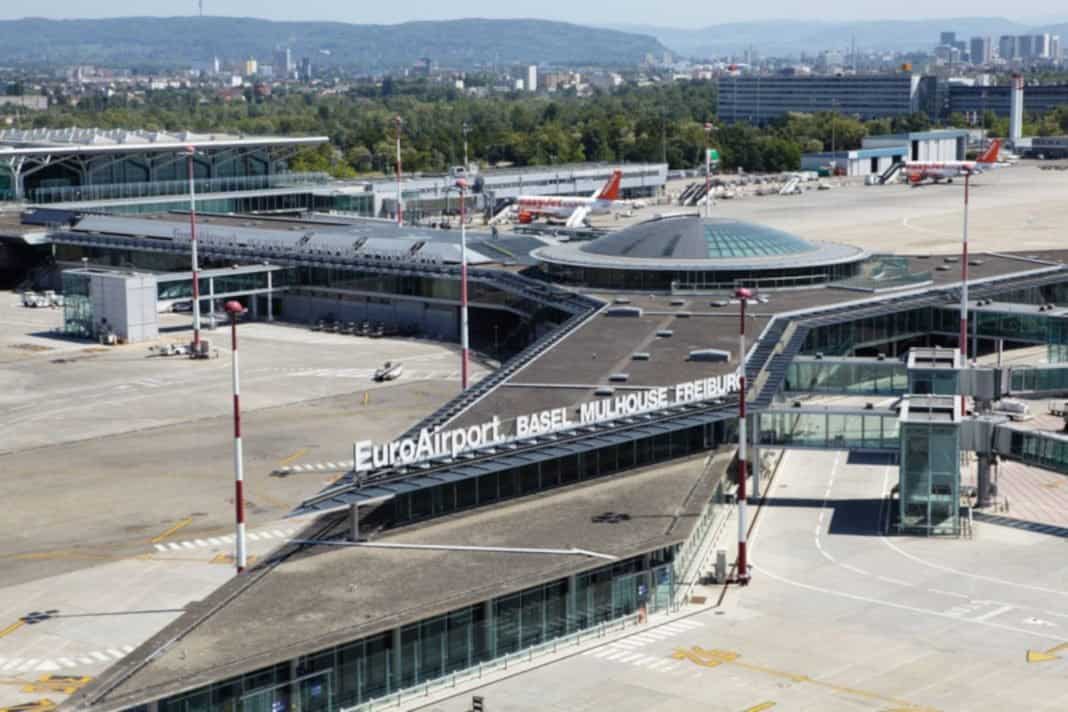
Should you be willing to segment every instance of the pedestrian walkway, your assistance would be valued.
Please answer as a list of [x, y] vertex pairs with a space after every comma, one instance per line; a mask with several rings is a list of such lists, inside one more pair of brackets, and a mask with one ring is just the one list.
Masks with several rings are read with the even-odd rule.
[[[208, 537], [175, 542], [155, 543], [154, 548], [161, 553], [168, 553], [227, 546], [234, 544], [235, 534], [216, 537]], [[271, 528], [246, 533], [247, 539], [252, 542], [260, 541], [283, 540], [290, 538], [297, 532], [297, 528]]]
[[0, 658], [0, 675], [10, 675], [19, 673], [38, 672], [52, 672], [60, 670], [103, 665], [108, 666], [123, 658], [135, 649], [131, 644], [124, 646], [53, 658], [44, 659], [40, 658]]

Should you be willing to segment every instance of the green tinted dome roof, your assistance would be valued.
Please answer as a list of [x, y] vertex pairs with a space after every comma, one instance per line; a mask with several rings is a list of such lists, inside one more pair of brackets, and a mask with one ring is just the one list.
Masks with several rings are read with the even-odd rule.
[[588, 254], [629, 258], [706, 260], [778, 257], [803, 254], [818, 250], [818, 246], [785, 232], [764, 226], [725, 218], [702, 218], [698, 216], [688, 215], [653, 220], [641, 223], [583, 245], [580, 249]]
[[768, 227], [743, 222], [728, 220], [705, 220], [703, 225], [708, 258], [730, 258], [764, 256], [777, 256], [798, 254], [815, 250], [816, 246], [788, 233]]

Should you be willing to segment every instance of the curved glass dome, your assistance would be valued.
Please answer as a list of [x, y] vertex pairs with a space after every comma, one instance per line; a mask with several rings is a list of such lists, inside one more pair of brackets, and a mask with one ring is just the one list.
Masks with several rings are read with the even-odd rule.
[[763, 256], [778, 256], [803, 253], [815, 250], [816, 246], [788, 233], [775, 229], [749, 223], [730, 220], [704, 220], [703, 224], [708, 258], [733, 258]]
[[587, 254], [644, 259], [718, 260], [783, 257], [816, 251], [818, 246], [785, 232], [768, 227], [726, 218], [704, 218], [694, 215], [664, 217], [640, 223], [582, 245], [579, 249]]

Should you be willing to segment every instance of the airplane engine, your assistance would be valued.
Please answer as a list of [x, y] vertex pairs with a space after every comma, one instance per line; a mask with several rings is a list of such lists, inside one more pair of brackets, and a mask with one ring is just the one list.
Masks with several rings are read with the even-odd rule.
[[520, 211], [518, 215], [518, 222], [521, 224], [531, 224], [534, 220], [534, 216], [532, 213], [525, 211]]

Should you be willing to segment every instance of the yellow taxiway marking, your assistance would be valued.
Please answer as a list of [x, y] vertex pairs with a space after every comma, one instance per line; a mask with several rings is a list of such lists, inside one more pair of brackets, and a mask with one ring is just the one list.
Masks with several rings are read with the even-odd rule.
[[[220, 553], [213, 557], [209, 562], [213, 564], [222, 564], [233, 565], [235, 562], [234, 556], [231, 554]], [[256, 561], [257, 557], [254, 555], [246, 555], [246, 563], [250, 566]]]
[[69, 695], [73, 693], [90, 682], [92, 678], [88, 676], [77, 676], [45, 675], [40, 677], [38, 681], [27, 683], [22, 689], [23, 693], [56, 692]]
[[[687, 660], [704, 667], [713, 668], [726, 664], [764, 674], [789, 680], [796, 683], [806, 683], [840, 693], [877, 701], [887, 702], [913, 712], [927, 710], [911, 703], [874, 692], [839, 685], [814, 679], [807, 675], [787, 672], [764, 666], [741, 661], [739, 652], [713, 649], [704, 649], [699, 646], [693, 646], [689, 649], [679, 648], [674, 651], [671, 657], [680, 660]], [[758, 707], [752, 709], [769, 709], [769, 707]]]
[[43, 699], [33, 702], [0, 708], [0, 712], [46, 712], [56, 708], [56, 704], [48, 699]]
[[0, 630], [0, 639], [12, 633], [26, 624], [23, 620], [19, 620]]
[[308, 452], [308, 448], [301, 448], [285, 458], [279, 461], [279, 465], [284, 466], [290, 465], [303, 456]]
[[748, 708], [743, 712], [763, 712], [772, 708], [776, 706], [776, 703], [771, 701], [767, 701]]
[[1038, 651], [1028, 650], [1026, 654], [1026, 661], [1030, 663], [1047, 662], [1061, 658], [1057, 653], [1068, 648], [1068, 643], [1063, 643], [1045, 651]]
[[175, 523], [175, 524], [160, 534], [150, 539], [150, 543], [156, 544], [161, 542], [192, 523], [194, 518], [190, 517], [187, 517]]

